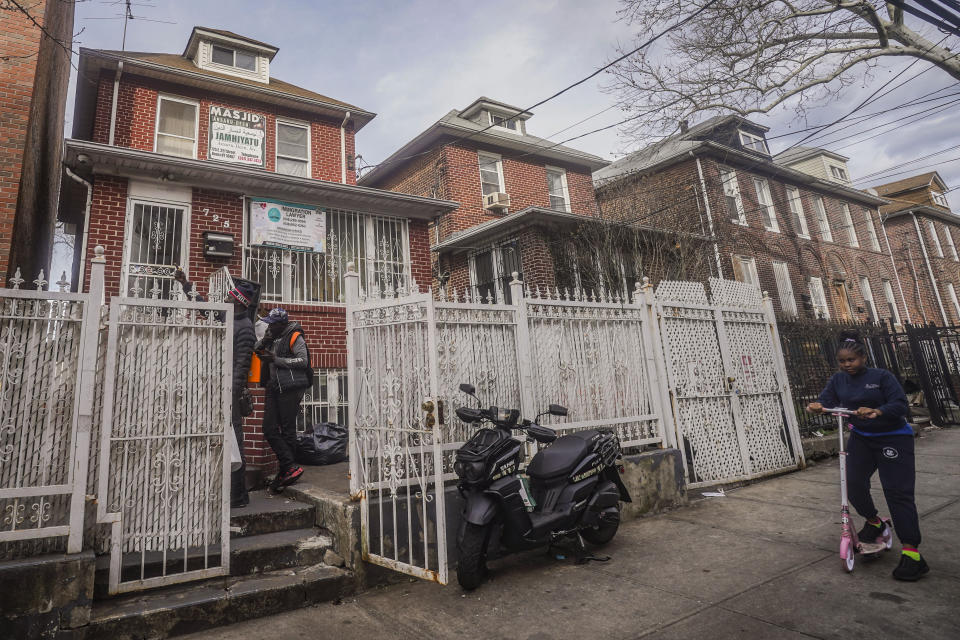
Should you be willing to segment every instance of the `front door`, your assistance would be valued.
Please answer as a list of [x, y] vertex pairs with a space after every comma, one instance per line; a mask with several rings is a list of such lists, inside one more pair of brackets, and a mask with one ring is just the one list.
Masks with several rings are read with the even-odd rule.
[[845, 281], [841, 280], [834, 280], [833, 286], [834, 288], [834, 298], [835, 306], [839, 318], [848, 321], [852, 319], [851, 308], [847, 289]]

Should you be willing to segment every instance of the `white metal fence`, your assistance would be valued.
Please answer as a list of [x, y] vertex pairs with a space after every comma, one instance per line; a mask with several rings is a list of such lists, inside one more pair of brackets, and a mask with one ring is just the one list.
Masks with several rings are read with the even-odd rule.
[[[472, 383], [485, 404], [518, 409], [529, 419], [554, 402], [568, 407], [568, 416], [543, 420], [562, 433], [601, 426], [616, 431], [623, 447], [668, 446], [681, 448], [689, 483], [694, 486], [754, 477], [802, 465], [802, 456], [772, 306], [754, 286], [712, 278], [710, 299], [702, 283], [662, 282], [657, 289], [639, 283], [629, 299], [558, 290], [530, 291], [515, 279], [510, 285], [512, 304], [451, 292], [436, 299], [428, 293], [399, 291], [396, 296], [360, 296], [356, 273], [347, 273], [348, 380], [351, 441], [351, 489], [363, 498], [364, 553], [368, 559], [417, 575], [446, 576], [445, 555], [437, 555], [444, 519], [431, 520], [430, 500], [442, 511], [443, 481], [453, 479], [453, 453], [475, 429], [455, 418], [455, 410], [470, 400], [457, 389], [462, 382]], [[421, 518], [399, 527], [398, 515], [417, 513]], [[425, 546], [423, 554], [412, 553], [414, 539]]]
[[[87, 293], [46, 292], [42, 274], [35, 282], [37, 290], [21, 290], [19, 273], [11, 282], [13, 289], [0, 289], [0, 557], [12, 557], [47, 551], [75, 552], [91, 547], [110, 555], [110, 591], [114, 593], [228, 573], [229, 567], [229, 462], [223, 455], [224, 437], [229, 427], [232, 314], [228, 305], [161, 299], [165, 292], [156, 286], [151, 298], [112, 298], [109, 307], [103, 303], [105, 261], [100, 247], [91, 265], [91, 286]], [[96, 517], [85, 518], [88, 495], [96, 498]]]

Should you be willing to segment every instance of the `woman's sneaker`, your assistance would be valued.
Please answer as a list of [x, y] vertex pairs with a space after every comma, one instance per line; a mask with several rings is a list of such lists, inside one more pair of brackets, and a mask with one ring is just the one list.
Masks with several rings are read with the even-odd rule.
[[863, 528], [858, 532], [857, 537], [858, 541], [863, 544], [876, 544], [883, 541], [883, 537], [887, 533], [886, 528], [887, 526], [885, 521], [881, 520], [879, 524], [873, 524], [869, 522], [865, 522]]
[[918, 561], [905, 554], [902, 554], [899, 565], [892, 572], [895, 579], [906, 581], [915, 581], [929, 572], [929, 567], [921, 555]]

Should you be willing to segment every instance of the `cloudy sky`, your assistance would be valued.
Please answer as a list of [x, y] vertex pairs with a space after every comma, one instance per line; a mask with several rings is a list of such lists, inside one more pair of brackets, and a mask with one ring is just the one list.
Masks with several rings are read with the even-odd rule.
[[[366, 164], [376, 164], [452, 108], [463, 108], [481, 94], [525, 108], [597, 69], [615, 56], [615, 45], [633, 41], [629, 26], [617, 20], [617, 0], [487, 0], [483, 1], [439, 0], [329, 2], [325, 0], [248, 1], [134, 0], [134, 16], [173, 23], [132, 20], [127, 27], [127, 50], [181, 53], [193, 25], [223, 28], [274, 44], [280, 48], [270, 70], [277, 77], [377, 113], [378, 117], [358, 134], [357, 150]], [[866, 186], [938, 169], [950, 187], [960, 187], [960, 119], [949, 98], [883, 113], [906, 101], [954, 84], [945, 73], [932, 68], [857, 114], [879, 114], [804, 143], [827, 147], [851, 158], [850, 167], [854, 180], [934, 152], [947, 151], [859, 184]], [[613, 98], [602, 91], [603, 75], [536, 109], [528, 131], [557, 141], [619, 121], [624, 115], [612, 106]], [[788, 109], [759, 120], [772, 128], [770, 137], [838, 118], [912, 62], [911, 58], [893, 60], [872, 77], [800, 124]], [[120, 49], [122, 32], [121, 2], [86, 0], [77, 4], [78, 47]], [[635, 148], [613, 129], [577, 140], [572, 146], [613, 159]], [[805, 134], [771, 140], [774, 153], [800, 140]], [[896, 80], [901, 83], [927, 68], [919, 62]], [[960, 210], [960, 188], [949, 195], [956, 210]], [[929, 96], [934, 99], [958, 90], [954, 89]], [[926, 30], [936, 41], [941, 38], [930, 28]]]

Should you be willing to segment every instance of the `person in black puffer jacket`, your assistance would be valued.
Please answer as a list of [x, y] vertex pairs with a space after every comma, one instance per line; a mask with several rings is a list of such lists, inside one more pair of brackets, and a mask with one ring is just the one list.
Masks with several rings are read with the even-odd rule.
[[278, 474], [269, 487], [277, 493], [295, 482], [303, 473], [303, 468], [295, 463], [294, 454], [296, 446], [296, 423], [304, 393], [313, 384], [313, 379], [309, 353], [304, 339], [302, 327], [296, 322], [291, 322], [286, 311], [281, 308], [275, 308], [262, 320], [268, 325], [267, 334], [257, 345], [255, 350], [262, 364], [269, 371], [261, 372], [261, 380], [265, 382], [266, 392], [262, 433], [278, 458]]
[[234, 304], [232, 390], [232, 423], [241, 456], [241, 467], [231, 472], [231, 508], [241, 508], [249, 505], [249, 498], [245, 483], [245, 457], [243, 449], [243, 436], [242, 425], [244, 414], [241, 405], [241, 400], [246, 389], [254, 347], [257, 341], [253, 323], [249, 315], [248, 309], [255, 293], [252, 286], [246, 283], [240, 283], [228, 293], [225, 300]]

